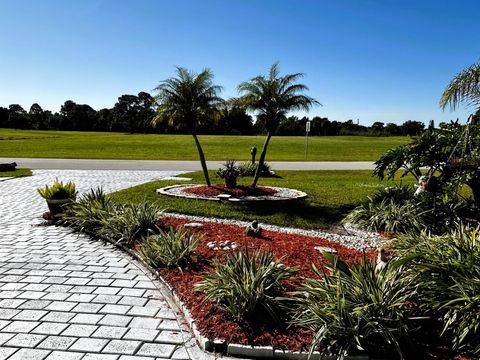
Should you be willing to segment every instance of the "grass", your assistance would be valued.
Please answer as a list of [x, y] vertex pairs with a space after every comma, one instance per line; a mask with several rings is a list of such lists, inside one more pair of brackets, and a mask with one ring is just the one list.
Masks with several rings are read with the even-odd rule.
[[19, 168], [14, 171], [0, 172], [0, 178], [3, 177], [21, 177], [30, 176], [32, 175], [32, 171], [30, 169], [24, 168]]
[[[113, 200], [120, 203], [136, 203], [146, 200], [150, 202], [155, 202], [161, 207], [169, 211], [187, 214], [246, 220], [258, 220], [264, 223], [312, 229], [325, 228], [340, 221], [348, 212], [380, 188], [394, 184], [390, 181], [380, 181], [372, 176], [370, 171], [279, 171], [278, 174], [283, 178], [262, 178], [259, 184], [293, 188], [307, 192], [309, 196], [308, 200], [281, 205], [275, 203], [235, 204], [159, 196], [156, 192], [156, 188], [177, 184], [179, 181], [154, 181], [117, 192], [112, 195]], [[204, 183], [202, 172], [194, 172], [185, 175], [192, 178], [191, 183]], [[211, 171], [212, 183], [219, 183], [223, 182]], [[241, 179], [239, 183], [250, 184], [251, 178]], [[403, 179], [409, 184], [414, 182], [413, 178]]]
[[[198, 156], [193, 140], [189, 135], [126, 134], [120, 133], [50, 131], [0, 129], [0, 153], [4, 157], [64, 158], [107, 159], [184, 160], [197, 160]], [[309, 137], [308, 161], [376, 161], [382, 153], [391, 148], [409, 142], [409, 137], [376, 137], [343, 136], [339, 137]], [[204, 149], [207, 160], [223, 160], [227, 159], [245, 160], [250, 159], [250, 148], [255, 145], [260, 152], [264, 140], [263, 136], [217, 136], [205, 135], [199, 137]], [[267, 156], [267, 161], [305, 161], [304, 151], [305, 141], [304, 137], [284, 137], [276, 136], [272, 138]]]

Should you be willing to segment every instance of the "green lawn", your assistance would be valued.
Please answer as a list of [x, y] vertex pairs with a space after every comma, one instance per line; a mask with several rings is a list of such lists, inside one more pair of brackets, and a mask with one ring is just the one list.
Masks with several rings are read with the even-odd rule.
[[0, 177], [18, 177], [31, 176], [32, 174], [31, 170], [29, 169], [23, 168], [19, 168], [14, 171], [0, 172]]
[[[27, 130], [0, 129], [0, 153], [2, 157], [26, 157], [108, 159], [141, 159], [164, 160], [197, 160], [197, 153], [192, 137], [187, 135], [155, 135], [89, 132], [43, 131]], [[379, 155], [391, 148], [409, 142], [408, 137], [374, 137], [345, 136], [341, 137], [310, 137], [308, 161], [373, 161], [378, 159]], [[255, 145], [260, 152], [264, 138], [260, 136], [206, 136], [199, 136], [204, 149], [207, 160], [223, 160], [227, 159], [246, 160], [250, 158], [250, 148]], [[272, 137], [266, 161], [305, 161], [304, 150], [305, 141], [304, 137]]]
[[[275, 178], [261, 179], [259, 184], [294, 188], [307, 192], [309, 196], [308, 200], [279, 205], [278, 203], [253, 204], [235, 204], [177, 198], [157, 195], [155, 191], [158, 188], [179, 183], [174, 181], [157, 181], [144, 184], [117, 192], [112, 195], [114, 200], [119, 203], [138, 202], [145, 200], [156, 202], [168, 211], [190, 214], [247, 220], [257, 220], [266, 223], [304, 228], [324, 228], [339, 222], [349, 210], [363, 201], [371, 194], [380, 188], [393, 184], [388, 181], [380, 181], [372, 176], [370, 171], [281, 171], [277, 173], [283, 178]], [[203, 183], [203, 178], [201, 172], [194, 172], [184, 176], [193, 178], [192, 183]], [[211, 171], [212, 183], [219, 183], [222, 181]], [[240, 179], [240, 183], [249, 183], [251, 178]], [[408, 180], [403, 180], [405, 184], [410, 184], [415, 181], [410, 177]]]

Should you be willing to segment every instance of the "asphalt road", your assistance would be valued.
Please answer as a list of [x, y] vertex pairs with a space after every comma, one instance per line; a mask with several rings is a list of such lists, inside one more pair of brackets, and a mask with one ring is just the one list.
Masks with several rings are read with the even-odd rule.
[[[0, 163], [9, 163], [16, 162], [19, 168], [41, 169], [88, 170], [166, 170], [193, 171], [202, 170], [199, 161], [156, 160], [109, 160], [87, 159], [63, 159], [41, 158], [0, 158]], [[269, 162], [273, 169], [278, 170], [370, 170], [374, 168], [373, 162]], [[208, 161], [207, 164], [210, 169], [215, 169], [220, 167], [223, 162], [215, 161]]]

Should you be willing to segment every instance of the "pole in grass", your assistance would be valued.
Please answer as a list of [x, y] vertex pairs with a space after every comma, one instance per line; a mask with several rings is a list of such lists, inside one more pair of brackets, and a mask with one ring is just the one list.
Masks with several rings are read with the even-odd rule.
[[308, 135], [310, 131], [310, 120], [307, 120], [306, 123], [306, 130], [305, 147], [305, 160], [307, 160], [308, 146]]

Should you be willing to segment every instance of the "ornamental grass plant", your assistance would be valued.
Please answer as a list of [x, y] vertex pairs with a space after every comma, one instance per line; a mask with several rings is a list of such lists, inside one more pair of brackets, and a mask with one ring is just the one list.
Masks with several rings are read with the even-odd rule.
[[141, 245], [140, 250], [140, 254], [148, 264], [155, 267], [164, 268], [177, 267], [181, 269], [184, 265], [192, 261], [192, 256], [198, 245], [200, 238], [196, 235], [190, 233], [183, 228], [173, 229], [175, 228], [171, 228], [167, 231], [162, 231], [157, 235], [149, 236]]
[[283, 282], [291, 278], [297, 269], [287, 267], [279, 262], [274, 261], [273, 253], [269, 251], [249, 250], [247, 245], [240, 249], [227, 255], [224, 263], [214, 258], [213, 263], [215, 270], [204, 276], [203, 280], [195, 286], [196, 290], [206, 293], [204, 301], [211, 301], [215, 303], [237, 321], [262, 319], [280, 324], [284, 311], [283, 307], [287, 300], [281, 296], [284, 286]]
[[480, 233], [478, 228], [476, 229], [460, 226], [458, 231], [441, 236], [431, 236], [426, 233], [401, 237], [394, 241], [393, 245], [399, 255], [403, 257], [411, 257], [415, 259], [407, 266], [406, 278], [415, 283], [418, 291], [414, 299], [420, 306], [425, 314], [437, 320], [441, 325], [440, 332], [443, 342], [447, 341], [451, 349], [473, 355], [477, 358], [480, 354]]
[[406, 305], [415, 291], [412, 283], [403, 279], [402, 268], [406, 259], [390, 263], [378, 270], [374, 262], [367, 260], [365, 255], [359, 264], [349, 265], [337, 257], [329, 253], [323, 253], [329, 262], [325, 269], [320, 270], [313, 266], [312, 269], [316, 277], [304, 279], [304, 283], [294, 295], [298, 305], [294, 311], [292, 324], [311, 330], [314, 334], [310, 351], [319, 350], [324, 355], [334, 355], [341, 359], [348, 355], [360, 352], [374, 353], [381, 349], [402, 358], [401, 342], [410, 333], [409, 320], [409, 312]]
[[76, 198], [77, 193], [75, 184], [72, 182], [63, 183], [63, 182], [56, 179], [52, 185], [46, 185], [42, 188], [38, 188], [37, 190], [41, 197], [47, 200], [62, 200], [67, 199], [72, 200]]
[[131, 247], [135, 240], [142, 240], [148, 236], [154, 234], [158, 234], [161, 230], [159, 226], [159, 219], [164, 211], [155, 203], [151, 203], [143, 202], [138, 204], [128, 204], [121, 206], [117, 206], [111, 216], [102, 221], [101, 234], [117, 241], [117, 242]]
[[64, 221], [76, 230], [97, 234], [102, 230], [104, 225], [112, 216], [115, 210], [115, 205], [100, 187], [96, 189], [92, 189], [87, 193], [83, 194], [80, 198], [69, 206], [64, 216]]

